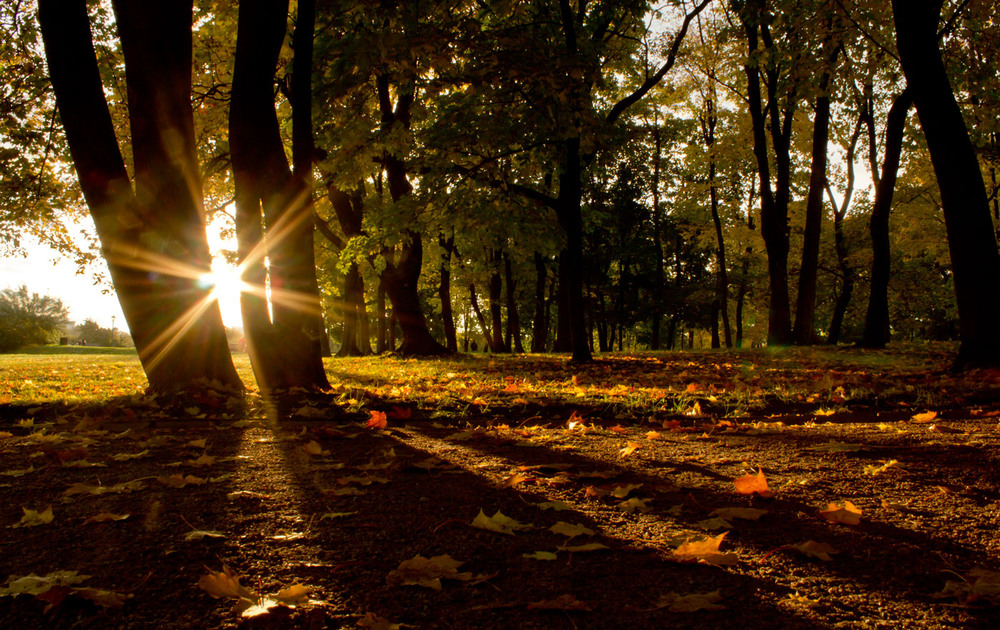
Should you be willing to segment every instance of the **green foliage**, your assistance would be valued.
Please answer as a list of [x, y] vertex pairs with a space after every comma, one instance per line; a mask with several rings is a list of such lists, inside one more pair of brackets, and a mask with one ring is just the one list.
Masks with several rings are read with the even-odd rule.
[[19, 289], [6, 289], [0, 292], [0, 352], [9, 352], [27, 345], [48, 343], [65, 327], [70, 323], [68, 310], [59, 299], [48, 296], [40, 296], [36, 293], [29, 293], [27, 286], [22, 285]]

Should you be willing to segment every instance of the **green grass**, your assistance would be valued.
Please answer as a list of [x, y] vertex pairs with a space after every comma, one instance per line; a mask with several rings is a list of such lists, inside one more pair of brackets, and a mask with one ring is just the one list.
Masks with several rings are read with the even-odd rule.
[[70, 355], [74, 356], [81, 355], [107, 355], [130, 356], [137, 356], [135, 348], [104, 347], [92, 346], [73, 346], [46, 345], [42, 346], [30, 346], [20, 349], [11, 355], [39, 355], [54, 356]]

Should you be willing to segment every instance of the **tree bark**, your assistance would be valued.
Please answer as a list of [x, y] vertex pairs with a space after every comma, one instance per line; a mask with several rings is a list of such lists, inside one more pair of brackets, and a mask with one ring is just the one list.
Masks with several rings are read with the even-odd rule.
[[562, 353], [572, 351], [572, 340], [569, 299], [569, 255], [565, 249], [560, 252], [558, 259], [557, 307], [556, 322], [556, 336], [552, 352]]
[[152, 392], [169, 394], [203, 389], [210, 383], [241, 392], [243, 387], [232, 363], [217, 302], [198, 280], [210, 271], [211, 258], [208, 250], [190, 101], [191, 76], [192, 2], [114, 4], [125, 60], [136, 191], [132, 190], [103, 91], [85, 2], [39, 1], [39, 18], [51, 80], [73, 161], [109, 267], [109, 271]]
[[520, 354], [524, 353], [519, 316], [514, 283], [512, 265], [509, 254], [505, 252], [504, 258], [505, 281], [507, 290], [506, 295], [507, 325], [507, 346], [508, 350]]
[[[710, 209], [717, 240], [716, 259], [716, 304], [721, 315], [724, 340], [727, 348], [732, 348], [732, 341], [728, 302], [728, 279], [725, 243], [722, 223], [719, 211], [718, 188], [716, 175], [715, 132], [717, 121], [715, 98], [715, 74], [713, 69], [710, 73], [711, 96], [705, 100], [706, 112], [701, 121], [703, 137], [709, 156], [709, 183]], [[713, 332], [713, 349], [720, 346], [718, 331], [718, 317]], [[662, 260], [658, 267], [658, 272], [662, 274]]]
[[509, 347], [505, 344], [502, 314], [502, 280], [500, 272], [502, 257], [500, 250], [494, 250], [490, 256], [492, 268], [488, 285], [489, 293], [489, 304], [491, 319], [491, 331], [492, 337], [491, 350], [495, 353], [509, 353]]
[[439, 235], [439, 243], [442, 248], [442, 259], [440, 269], [440, 279], [438, 295], [441, 302], [443, 323], [445, 330], [446, 348], [453, 353], [458, 352], [457, 334], [451, 300], [451, 261], [452, 255], [455, 250], [454, 241], [454, 235], [446, 239], [443, 235]]
[[827, 147], [829, 138], [830, 102], [828, 91], [835, 63], [840, 50], [839, 43], [835, 47], [821, 76], [819, 83], [820, 92], [815, 101], [815, 109], [813, 135], [810, 179], [806, 202], [806, 215], [795, 321], [793, 332], [794, 342], [799, 345], [811, 345], [816, 342], [815, 319], [820, 242], [823, 212], [823, 198], [827, 183]]
[[870, 348], [884, 348], [890, 340], [890, 324], [888, 298], [891, 259], [889, 221], [909, 108], [913, 102], [910, 90], [905, 90], [895, 98], [887, 116], [886, 128], [885, 153], [869, 224], [873, 255], [871, 273], [869, 300], [865, 318], [864, 330], [860, 346]]
[[960, 347], [956, 367], [1000, 364], [1000, 328], [996, 324], [996, 315], [1000, 308], [1000, 259], [981, 170], [960, 109], [955, 99], [938, 46], [938, 27], [942, 0], [893, 0], [893, 13], [901, 64], [914, 100], [940, 189], [951, 258], [953, 277], [959, 316]]
[[547, 271], [546, 258], [536, 250], [533, 255], [536, 273], [535, 294], [535, 306], [532, 331], [531, 353], [541, 353], [545, 351], [548, 334], [548, 328], [545, 292], [547, 280]]
[[495, 345], [496, 341], [495, 336], [492, 332], [479, 305], [474, 283], [470, 283], [468, 287], [470, 295], [470, 302], [473, 310], [481, 329], [483, 335], [485, 347], [493, 353], [497, 352]]

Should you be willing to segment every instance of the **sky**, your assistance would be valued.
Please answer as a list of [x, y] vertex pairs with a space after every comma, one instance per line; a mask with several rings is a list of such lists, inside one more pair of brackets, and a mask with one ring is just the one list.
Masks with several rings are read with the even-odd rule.
[[[90, 318], [104, 328], [122, 330], [128, 330], [116, 296], [110, 285], [95, 285], [94, 267], [79, 275], [76, 263], [46, 246], [25, 238], [27, 255], [19, 257], [0, 257], [0, 289], [16, 289], [23, 284], [33, 293], [59, 298], [69, 310], [71, 320], [78, 324]], [[241, 327], [238, 286], [233, 267], [225, 263], [222, 258], [216, 258], [213, 263], [213, 270], [218, 280], [218, 292], [225, 326]], [[208, 229], [210, 246], [213, 253], [225, 248], [235, 249], [235, 244], [221, 239], [218, 229]], [[107, 278], [105, 263], [100, 259], [100, 269]]]

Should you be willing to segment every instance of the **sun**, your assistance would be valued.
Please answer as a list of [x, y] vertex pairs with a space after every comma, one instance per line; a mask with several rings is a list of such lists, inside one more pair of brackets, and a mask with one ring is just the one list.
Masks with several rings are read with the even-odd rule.
[[240, 306], [240, 294], [244, 285], [240, 277], [240, 273], [238, 268], [230, 264], [222, 257], [215, 257], [212, 263], [211, 272], [203, 274], [199, 277], [199, 284], [205, 287], [211, 287], [213, 297], [218, 300], [224, 324], [231, 327], [242, 327], [242, 320]]

